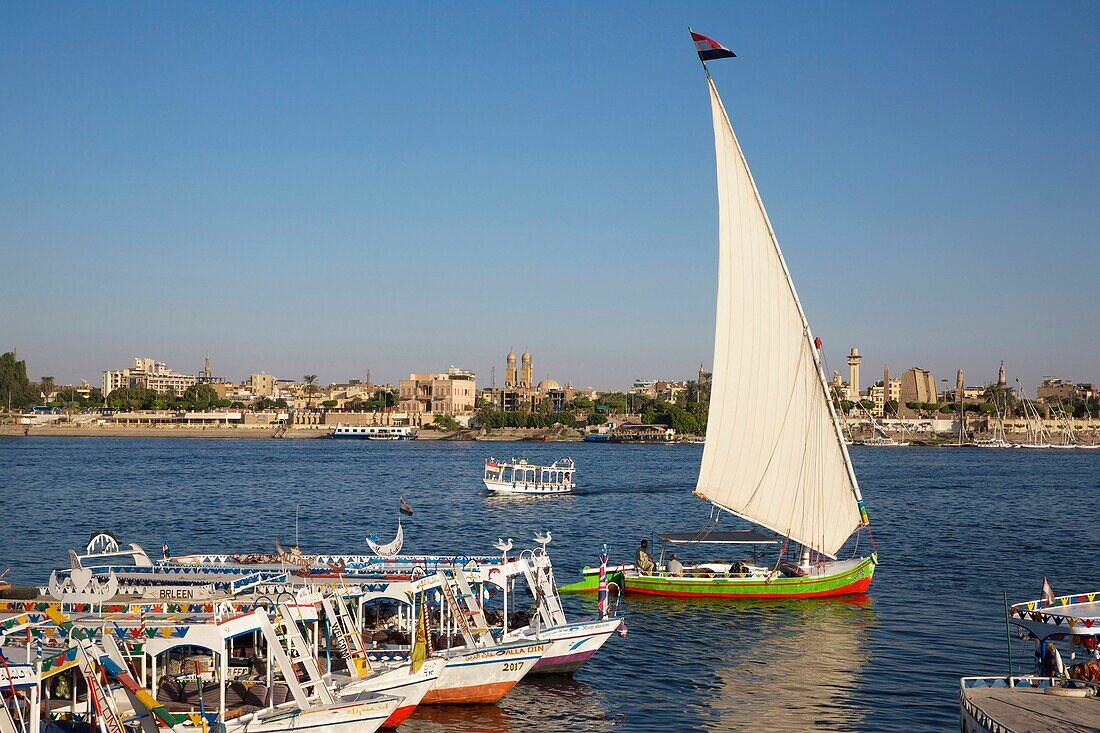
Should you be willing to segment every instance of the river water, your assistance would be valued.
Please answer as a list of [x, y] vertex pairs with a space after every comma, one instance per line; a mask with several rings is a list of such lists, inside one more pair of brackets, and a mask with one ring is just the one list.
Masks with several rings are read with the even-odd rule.
[[[1014, 601], [1038, 597], [1044, 574], [1059, 593], [1095, 590], [1096, 498], [1100, 483], [1100, 452], [853, 447], [854, 460], [870, 514], [881, 563], [866, 596], [828, 601], [720, 602], [624, 597], [620, 606], [630, 631], [626, 638], [614, 637], [573, 679], [521, 683], [499, 706], [421, 709], [402, 731], [689, 731], [770, 730], [957, 731], [957, 683], [961, 674], [1004, 673], [1007, 667], [1002, 591]], [[32, 437], [0, 439], [0, 566], [16, 584], [41, 583], [96, 531], [106, 529], [155, 553], [166, 537], [175, 553], [209, 550], [270, 551], [277, 537], [287, 546], [293, 540], [295, 506], [300, 505], [300, 542], [306, 552], [366, 552], [363, 537], [374, 532], [384, 541], [395, 531], [399, 496], [416, 510], [404, 523], [407, 552], [490, 554], [496, 537], [512, 537], [518, 548], [532, 545], [533, 533], [550, 531], [558, 582], [570, 582], [603, 541], [610, 542], [612, 561], [629, 559], [639, 540], [659, 531], [691, 531], [705, 520], [708, 506], [691, 496], [702, 446], [640, 446], [573, 444], [397, 443]], [[579, 489], [574, 495], [533, 499], [486, 497], [480, 485], [481, 462], [492, 453], [546, 462], [569, 454], [577, 461]], [[594, 614], [594, 598], [566, 597], [566, 612], [577, 616]], [[1027, 647], [1016, 645], [1016, 660], [1030, 661]]]

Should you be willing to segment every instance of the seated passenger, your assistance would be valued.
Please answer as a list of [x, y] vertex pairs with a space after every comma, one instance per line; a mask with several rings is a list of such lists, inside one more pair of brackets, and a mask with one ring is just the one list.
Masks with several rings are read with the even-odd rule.
[[678, 559], [676, 553], [672, 553], [669, 558], [667, 565], [667, 570], [668, 574], [678, 576], [683, 575], [684, 571], [684, 568], [682, 564]]

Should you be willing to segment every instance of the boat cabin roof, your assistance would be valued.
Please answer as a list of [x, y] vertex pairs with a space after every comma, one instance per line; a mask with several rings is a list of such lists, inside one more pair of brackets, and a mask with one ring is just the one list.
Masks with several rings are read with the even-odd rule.
[[1011, 622], [1028, 630], [1034, 636], [1041, 639], [1057, 634], [1080, 636], [1100, 636], [1100, 593], [1092, 593], [1071, 595], [1054, 598], [1052, 602], [1042, 599], [1015, 604], [1011, 610]]
[[755, 530], [738, 530], [736, 531], [714, 532], [666, 533], [657, 535], [664, 541], [673, 544], [747, 544], [776, 543], [775, 538], [763, 534]]

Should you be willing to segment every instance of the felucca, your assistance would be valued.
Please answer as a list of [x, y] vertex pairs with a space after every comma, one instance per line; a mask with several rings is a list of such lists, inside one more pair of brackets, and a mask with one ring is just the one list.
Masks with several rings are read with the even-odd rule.
[[[869, 588], [878, 555], [837, 560], [838, 553], [854, 533], [868, 528], [868, 517], [823, 370], [819, 343], [812, 335], [774, 231], [713, 79], [707, 70], [716, 155], [719, 226], [718, 285], [712, 387], [706, 440], [695, 495], [713, 504], [712, 517], [727, 512], [774, 532], [771, 537], [755, 531], [717, 532], [712, 528], [697, 533], [662, 535], [672, 545], [782, 543], [778, 559], [764, 562], [759, 554], [745, 562], [725, 561], [672, 568], [643, 560], [644, 567], [624, 566], [609, 577], [627, 592], [678, 597], [757, 598], [807, 598], [859, 593]], [[706, 36], [691, 33], [705, 71], [706, 61], [735, 55]], [[596, 591], [596, 570], [588, 568], [584, 580], [561, 591]]]

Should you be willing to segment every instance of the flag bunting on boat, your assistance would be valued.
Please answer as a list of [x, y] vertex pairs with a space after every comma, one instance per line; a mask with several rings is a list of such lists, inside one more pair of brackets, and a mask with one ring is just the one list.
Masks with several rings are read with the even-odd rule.
[[710, 38], [692, 31], [691, 35], [700, 60], [704, 62], [717, 59], [736, 57], [735, 53]]
[[609, 548], [605, 542], [602, 546], [598, 555], [600, 560], [598, 583], [597, 604], [600, 619], [605, 619], [608, 615], [609, 605], [607, 575], [606, 571], [608, 558]]
[[409, 516], [413, 516], [413, 509], [403, 498], [399, 498], [399, 507], [400, 513]]

